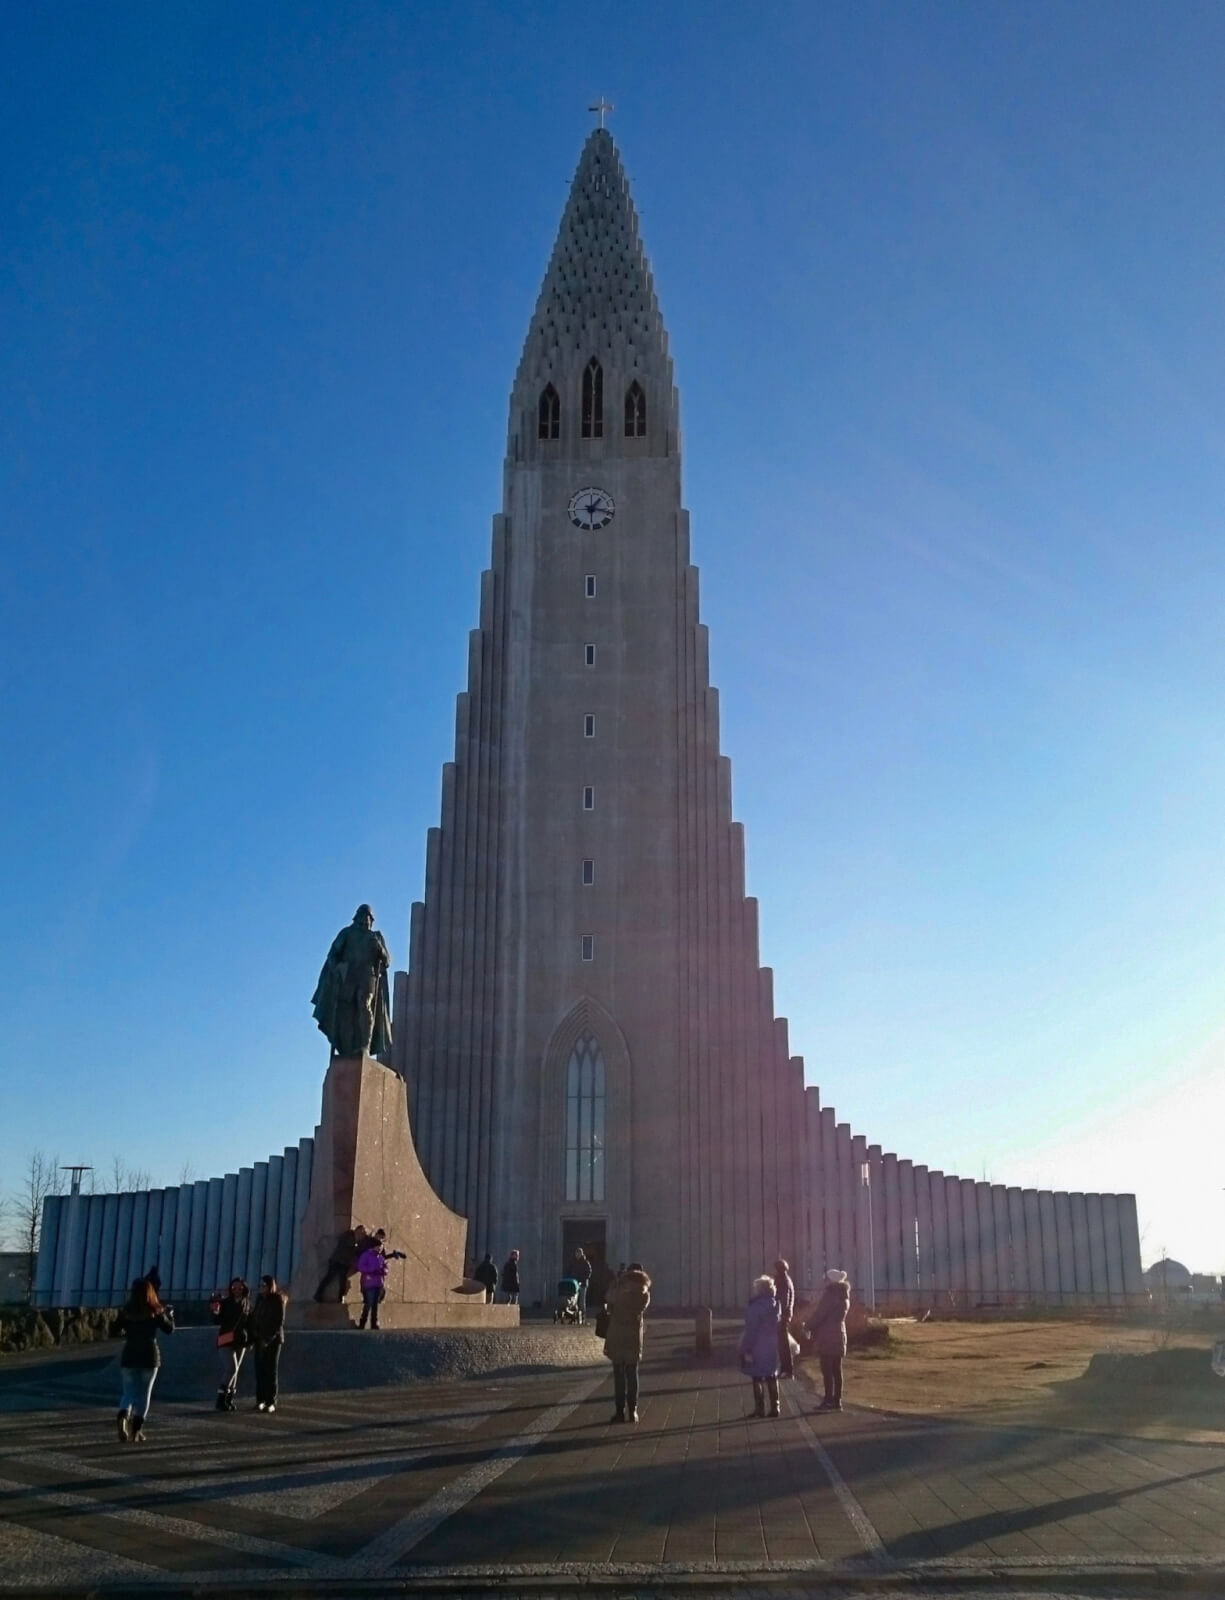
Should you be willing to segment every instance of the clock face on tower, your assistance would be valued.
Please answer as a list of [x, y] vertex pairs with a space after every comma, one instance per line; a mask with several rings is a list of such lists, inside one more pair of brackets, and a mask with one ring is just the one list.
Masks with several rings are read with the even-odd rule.
[[568, 510], [570, 519], [576, 527], [586, 530], [598, 530], [608, 525], [615, 516], [615, 504], [613, 498], [608, 492], [596, 487], [588, 487], [579, 490], [570, 500]]

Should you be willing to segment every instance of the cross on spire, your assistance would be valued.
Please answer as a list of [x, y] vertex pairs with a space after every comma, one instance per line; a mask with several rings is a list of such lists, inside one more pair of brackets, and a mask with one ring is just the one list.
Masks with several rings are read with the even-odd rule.
[[614, 110], [614, 105], [606, 101], [602, 95], [596, 103], [588, 107], [589, 112], [599, 115], [599, 128], [604, 129], [606, 114]]

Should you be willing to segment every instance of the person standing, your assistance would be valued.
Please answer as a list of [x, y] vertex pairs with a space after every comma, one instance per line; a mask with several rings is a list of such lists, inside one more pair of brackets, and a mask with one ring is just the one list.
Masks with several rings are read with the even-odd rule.
[[779, 1349], [779, 1376], [787, 1378], [794, 1378], [794, 1364], [791, 1344], [790, 1325], [795, 1306], [795, 1286], [789, 1272], [789, 1263], [781, 1258], [774, 1263], [773, 1283], [780, 1316], [778, 1345]]
[[248, 1321], [251, 1309], [248, 1286], [241, 1277], [234, 1277], [224, 1297], [216, 1290], [210, 1302], [210, 1313], [218, 1328], [216, 1342], [219, 1359], [219, 1385], [216, 1404], [217, 1411], [234, 1411], [239, 1374], [248, 1344]]
[[156, 1335], [159, 1330], [169, 1335], [175, 1332], [172, 1309], [162, 1305], [152, 1284], [148, 1279], [134, 1279], [131, 1285], [128, 1298], [115, 1324], [115, 1333], [123, 1336], [125, 1341], [120, 1356], [122, 1384], [120, 1408], [117, 1414], [118, 1439], [122, 1443], [143, 1441], [145, 1421], [149, 1411], [152, 1390], [160, 1367], [160, 1351]]
[[486, 1252], [485, 1256], [473, 1272], [473, 1278], [484, 1286], [485, 1294], [485, 1303], [489, 1304], [493, 1302], [498, 1280], [498, 1270], [492, 1259], [491, 1253]]
[[593, 1273], [592, 1265], [583, 1248], [576, 1249], [570, 1275], [578, 1285], [578, 1318], [580, 1325], [585, 1321], [587, 1300]]
[[807, 1325], [818, 1353], [824, 1388], [824, 1398], [818, 1409], [842, 1411], [843, 1363], [847, 1348], [846, 1322], [850, 1303], [850, 1289], [846, 1272], [832, 1267], [825, 1274], [826, 1282], [816, 1308]]
[[608, 1315], [608, 1325], [604, 1343], [604, 1353], [613, 1365], [616, 1410], [611, 1420], [615, 1423], [638, 1423], [639, 1370], [644, 1344], [644, 1314], [650, 1302], [650, 1279], [640, 1262], [631, 1262], [610, 1288], [605, 1303]]
[[520, 1253], [518, 1249], [512, 1249], [502, 1269], [501, 1280], [501, 1288], [506, 1297], [506, 1304], [518, 1305], [520, 1294]]
[[781, 1415], [778, 1383], [780, 1308], [776, 1297], [774, 1280], [767, 1274], [755, 1278], [739, 1345], [740, 1363], [752, 1380], [756, 1417], [767, 1416], [766, 1401], [768, 1395], [770, 1417]]
[[356, 1267], [359, 1274], [363, 1303], [359, 1324], [359, 1328], [366, 1329], [368, 1322], [371, 1330], [379, 1330], [379, 1306], [385, 1294], [385, 1282], [388, 1271], [388, 1261], [381, 1244], [385, 1236], [381, 1229], [372, 1238], [368, 1239], [366, 1247], [357, 1260]]
[[325, 1273], [314, 1294], [315, 1301], [319, 1303], [332, 1299], [329, 1292], [334, 1282], [337, 1286], [338, 1292], [334, 1299], [343, 1303], [348, 1293], [350, 1280], [354, 1273], [357, 1260], [367, 1246], [369, 1238], [364, 1225], [355, 1222], [353, 1228], [346, 1230], [340, 1234], [329, 1258]]
[[278, 1366], [284, 1339], [284, 1329], [287, 1297], [270, 1274], [261, 1278], [257, 1298], [250, 1315], [250, 1334], [254, 1349], [255, 1378], [257, 1411], [275, 1413], [278, 1388]]

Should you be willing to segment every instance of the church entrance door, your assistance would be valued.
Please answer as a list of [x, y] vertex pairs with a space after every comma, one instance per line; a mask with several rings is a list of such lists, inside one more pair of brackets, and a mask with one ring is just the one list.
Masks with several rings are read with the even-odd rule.
[[582, 1248], [592, 1266], [592, 1276], [588, 1298], [590, 1303], [601, 1304], [611, 1275], [606, 1262], [606, 1223], [604, 1219], [562, 1219], [562, 1267], [559, 1276], [569, 1276], [572, 1267], [576, 1250]]

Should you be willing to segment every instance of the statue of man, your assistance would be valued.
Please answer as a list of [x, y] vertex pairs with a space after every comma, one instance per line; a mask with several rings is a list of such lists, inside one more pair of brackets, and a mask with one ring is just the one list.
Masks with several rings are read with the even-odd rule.
[[365, 1053], [379, 1055], [391, 1047], [391, 1031], [388, 974], [391, 958], [382, 934], [374, 930], [374, 914], [369, 904], [359, 905], [350, 925], [340, 931], [333, 941], [312, 998], [313, 1012], [320, 1029], [329, 1040], [334, 1056], [358, 1057]]

